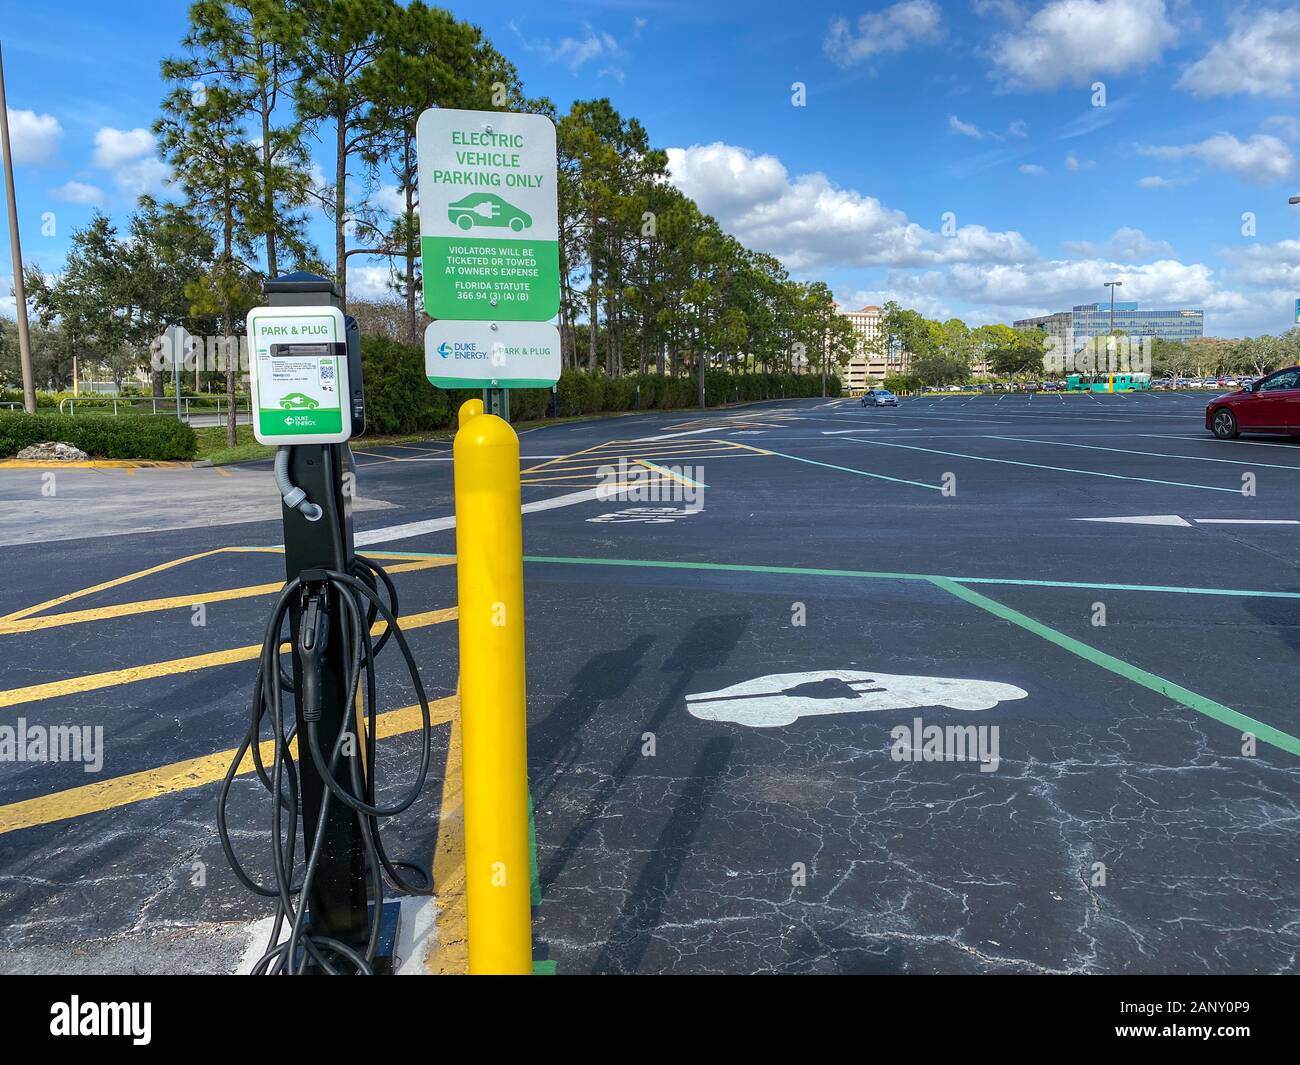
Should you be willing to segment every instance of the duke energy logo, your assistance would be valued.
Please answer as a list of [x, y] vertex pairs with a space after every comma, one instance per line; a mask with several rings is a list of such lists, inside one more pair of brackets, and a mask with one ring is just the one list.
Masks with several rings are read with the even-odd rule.
[[479, 344], [472, 342], [447, 342], [443, 341], [436, 349], [441, 358], [457, 360], [485, 361], [490, 358], [490, 353]]

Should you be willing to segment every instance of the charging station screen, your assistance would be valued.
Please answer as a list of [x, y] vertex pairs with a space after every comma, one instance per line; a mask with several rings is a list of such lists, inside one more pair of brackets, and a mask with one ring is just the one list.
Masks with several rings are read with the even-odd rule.
[[319, 312], [296, 308], [263, 308], [251, 313], [249, 323], [250, 339], [254, 364], [255, 434], [261, 442], [304, 443], [342, 442], [351, 432], [346, 400], [346, 343], [340, 315], [332, 308], [321, 308]]

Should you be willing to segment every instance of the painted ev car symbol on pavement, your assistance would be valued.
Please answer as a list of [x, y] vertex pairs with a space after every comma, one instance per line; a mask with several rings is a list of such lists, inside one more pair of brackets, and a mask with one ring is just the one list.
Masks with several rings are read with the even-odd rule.
[[686, 695], [686, 704], [691, 715], [704, 720], [731, 722], [761, 728], [786, 726], [805, 716], [930, 707], [947, 707], [960, 710], [988, 710], [1001, 702], [1026, 698], [1027, 691], [1006, 683], [970, 679], [904, 675], [846, 670], [825, 670], [760, 676], [719, 690]]

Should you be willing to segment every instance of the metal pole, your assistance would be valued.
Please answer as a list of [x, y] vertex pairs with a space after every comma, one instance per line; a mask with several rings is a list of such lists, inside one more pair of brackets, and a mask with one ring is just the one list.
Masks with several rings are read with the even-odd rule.
[[1110, 363], [1111, 346], [1114, 342], [1114, 310], [1115, 288], [1122, 285], [1122, 281], [1104, 282], [1104, 284], [1110, 291], [1110, 305], [1108, 342], [1106, 348], [1107, 357], [1105, 370], [1108, 374], [1111, 370]]
[[494, 414], [503, 421], [508, 422], [510, 418], [510, 390], [506, 388], [484, 388], [483, 393], [483, 410], [489, 414]]
[[16, 314], [25, 409], [28, 414], [36, 413], [36, 400], [23, 275], [23, 268], [14, 182], [8, 116], [3, 69], [3, 57], [0, 51], [0, 149], [3, 153], [8, 217], [13, 261]]

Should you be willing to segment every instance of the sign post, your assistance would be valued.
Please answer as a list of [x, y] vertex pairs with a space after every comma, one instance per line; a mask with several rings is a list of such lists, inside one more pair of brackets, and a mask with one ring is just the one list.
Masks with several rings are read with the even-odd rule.
[[554, 124], [543, 115], [437, 109], [424, 111], [417, 124], [424, 304], [433, 321], [425, 332], [426, 377], [443, 388], [483, 388], [483, 400], [463, 403], [454, 445], [462, 741], [464, 749], [464, 823], [469, 972], [525, 974], [532, 970], [529, 820], [526, 738], [523, 566], [518, 436], [509, 425], [508, 388], [553, 387], [560, 375], [560, 336], [554, 320], [560, 305], [556, 140]]
[[556, 144], [554, 124], [544, 115], [432, 108], [421, 115], [417, 127], [424, 304], [433, 321], [425, 335], [426, 375], [433, 384], [446, 388], [483, 388], [486, 412], [508, 418], [507, 388], [553, 386], [560, 373], [560, 337], [554, 323], [560, 300]]
[[184, 359], [189, 354], [192, 338], [188, 331], [181, 325], [168, 326], [164, 335], [171, 355], [176, 404], [177, 421], [183, 421], [181, 391], [181, 370]]

